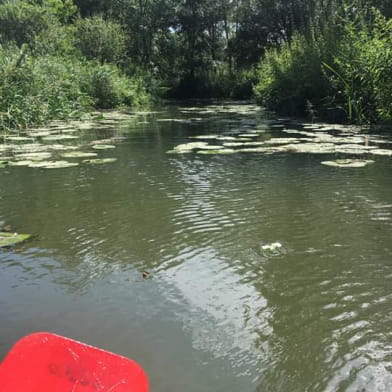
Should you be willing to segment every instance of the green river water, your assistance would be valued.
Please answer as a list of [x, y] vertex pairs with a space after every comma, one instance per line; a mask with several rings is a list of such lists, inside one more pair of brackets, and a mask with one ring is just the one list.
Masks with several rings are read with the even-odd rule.
[[[249, 153], [214, 155], [165, 153], [179, 144], [194, 141], [188, 137], [206, 134], [234, 135], [264, 128], [263, 140], [273, 136], [287, 137], [281, 130], [280, 122], [254, 107], [237, 111], [237, 107], [193, 109], [172, 105], [155, 114], [141, 114], [130, 120], [126, 127], [87, 131], [80, 134], [85, 143], [121, 134], [124, 138], [114, 149], [100, 152], [100, 156], [119, 158], [115, 163], [103, 165], [83, 165], [55, 170], [23, 167], [8, 167], [0, 170], [0, 219], [17, 231], [35, 235], [32, 239], [14, 248], [0, 250], [0, 359], [18, 338], [33, 331], [52, 331], [136, 359], [148, 373], [152, 392], [241, 392], [392, 391], [392, 157], [374, 156], [375, 163], [363, 168], [336, 168], [320, 165], [324, 159], [342, 157], [335, 155], [279, 153], [275, 154]], [[282, 245], [272, 250], [264, 247], [274, 243]], [[142, 278], [142, 270], [151, 273], [147, 279]]]

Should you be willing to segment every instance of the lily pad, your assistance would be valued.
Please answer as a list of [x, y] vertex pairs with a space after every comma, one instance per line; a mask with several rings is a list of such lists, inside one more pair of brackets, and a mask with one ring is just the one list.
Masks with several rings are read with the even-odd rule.
[[36, 143], [38, 144], [27, 144], [16, 146], [13, 147], [14, 154], [15, 153], [30, 153], [43, 152], [47, 151], [48, 147], [45, 145], [40, 144]]
[[192, 150], [170, 150], [165, 153], [169, 154], [187, 154], [192, 153]]
[[78, 149], [80, 147], [74, 146], [67, 146], [60, 144], [54, 144], [52, 145], [46, 145], [47, 149], [55, 151], [59, 151], [74, 150]]
[[243, 153], [261, 153], [270, 154], [283, 151], [278, 147], [279, 148], [271, 147], [251, 147], [249, 148], [245, 148], [237, 150], [238, 152]]
[[392, 150], [382, 149], [375, 149], [368, 152], [374, 155], [387, 156], [392, 156]]
[[216, 149], [214, 150], [200, 150], [196, 153], [200, 154], [204, 154], [207, 155], [212, 154], [210, 155], [221, 154], [233, 154], [238, 152], [238, 150], [230, 149]]
[[234, 141], [238, 140], [238, 138], [231, 136], [220, 136], [216, 138], [216, 140], [223, 141]]
[[299, 143], [297, 144], [289, 144], [282, 146], [281, 147], [283, 151], [287, 152], [300, 153], [323, 154], [327, 154], [334, 153], [335, 151], [335, 145], [331, 143]]
[[27, 134], [31, 137], [45, 137], [50, 135], [54, 132], [46, 131], [43, 131], [39, 132], [30, 132]]
[[223, 146], [213, 145], [207, 145], [199, 147], [199, 149], [204, 150], [217, 150], [224, 149], [224, 147]]
[[192, 142], [190, 143], [180, 144], [173, 149], [176, 151], [182, 151], [180, 152], [187, 151], [191, 151], [194, 149], [199, 149], [208, 145], [208, 143], [204, 142]]
[[214, 140], [218, 138], [220, 136], [218, 135], [199, 135], [197, 136], [193, 136], [189, 137], [192, 139], [209, 140]]
[[283, 138], [272, 138], [268, 140], [265, 141], [266, 144], [283, 144], [300, 143], [301, 141], [301, 139], [297, 138], [285, 138], [281, 137]]
[[0, 232], [0, 248], [3, 247], [7, 247], [15, 245], [24, 241], [30, 238], [32, 236], [28, 234], [21, 234], [4, 232]]
[[53, 169], [66, 168], [71, 167], [78, 166], [78, 163], [74, 163], [66, 161], [54, 161], [50, 162], [46, 162], [46, 164], [41, 166], [36, 166], [38, 165], [33, 166], [29, 165], [31, 167], [40, 167], [48, 169]]
[[237, 135], [240, 137], [245, 138], [253, 138], [261, 136], [257, 133], [242, 133]]
[[47, 141], [56, 141], [65, 140], [78, 139], [78, 137], [77, 136], [69, 135], [52, 135], [44, 137], [43, 136], [42, 140]]
[[97, 153], [89, 152], [72, 151], [70, 152], [61, 154], [62, 157], [67, 158], [88, 158], [97, 156]]
[[50, 158], [52, 155], [51, 153], [45, 152], [38, 152], [34, 153], [26, 153], [15, 155], [15, 159], [19, 160], [37, 161], [42, 161], [42, 160]]
[[339, 160], [331, 161], [324, 161], [320, 163], [327, 166], [336, 167], [342, 167], [359, 168], [367, 166], [369, 164], [374, 163], [374, 161], [372, 160], [365, 160], [345, 159], [337, 159]]
[[34, 162], [30, 160], [23, 160], [21, 161], [14, 162], [10, 161], [9, 164], [8, 162], [9, 166], [28, 166], [32, 163]]
[[97, 145], [93, 145], [92, 148], [98, 150], [103, 150], [113, 149], [117, 148], [113, 145], [105, 144], [99, 144]]
[[24, 142], [25, 141], [32, 141], [32, 138], [21, 136], [9, 136], [8, 135], [7, 140], [14, 141]]
[[31, 168], [43, 168], [47, 167], [47, 166], [52, 164], [53, 161], [31, 161], [27, 166]]
[[103, 164], [112, 163], [117, 161], [117, 158], [104, 158], [102, 159], [92, 159], [84, 160], [81, 162], [88, 164]]
[[222, 144], [226, 147], [237, 147], [254, 146], [262, 146], [266, 143], [262, 142], [251, 142], [247, 141], [249, 142], [230, 142], [224, 143]]

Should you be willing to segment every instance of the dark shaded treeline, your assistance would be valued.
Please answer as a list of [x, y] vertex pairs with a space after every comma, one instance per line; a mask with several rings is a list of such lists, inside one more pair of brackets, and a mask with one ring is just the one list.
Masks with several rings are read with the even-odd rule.
[[[253, 95], [262, 104], [287, 114], [329, 118], [334, 120], [362, 122], [390, 121], [392, 117], [392, 99], [388, 90], [392, 91], [392, 4], [389, 0], [332, 1], [328, 0], [63, 0], [1, 0], [0, 5], [0, 36], [2, 47], [2, 86], [6, 85], [11, 75], [5, 76], [5, 58], [15, 58], [9, 63], [26, 66], [24, 58], [18, 60], [16, 46], [38, 61], [45, 58], [47, 64], [59, 63], [50, 73], [70, 62], [64, 74], [81, 75], [74, 88], [82, 93], [80, 109], [88, 105], [103, 107], [144, 102], [148, 96], [164, 96], [180, 98], [199, 97], [218, 97], [247, 98]], [[0, 110], [6, 110], [3, 98]]]

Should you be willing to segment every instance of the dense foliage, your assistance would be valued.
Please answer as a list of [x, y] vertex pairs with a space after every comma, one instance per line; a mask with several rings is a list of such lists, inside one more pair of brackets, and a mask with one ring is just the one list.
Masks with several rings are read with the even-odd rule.
[[365, 122], [391, 121], [392, 117], [392, 8], [390, 0], [347, 0], [337, 1], [311, 0], [5, 0], [0, 0], [0, 104], [1, 120], [4, 126], [19, 127], [57, 117], [73, 116], [95, 107], [103, 108], [144, 103], [158, 96], [181, 98], [196, 97], [202, 98], [215, 97], [249, 98], [254, 94], [258, 102], [275, 110], [294, 115], [305, 115], [342, 121]]
[[[281, 45], [267, 50], [258, 68], [258, 81], [254, 92], [259, 102], [288, 114], [304, 114], [341, 121], [346, 120], [357, 123], [388, 121], [392, 121], [392, 20], [383, 15], [379, 10], [373, 7], [355, 8], [347, 6], [332, 15], [323, 28], [315, 28], [308, 34], [295, 33], [290, 40], [284, 41]], [[332, 18], [338, 20], [339, 24], [332, 23]]]

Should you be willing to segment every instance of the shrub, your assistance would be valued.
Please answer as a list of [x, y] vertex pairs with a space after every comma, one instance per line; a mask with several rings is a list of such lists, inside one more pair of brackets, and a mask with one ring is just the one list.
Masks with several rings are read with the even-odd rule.
[[148, 102], [150, 97], [143, 78], [136, 75], [132, 77], [125, 75], [117, 66], [106, 64], [102, 65], [95, 61], [81, 60], [75, 57], [67, 56], [48, 55], [33, 57], [25, 46], [20, 51], [16, 46], [5, 48], [0, 47], [0, 128], [14, 129], [23, 128], [52, 119], [76, 117], [93, 108], [113, 108], [119, 105], [137, 105]]
[[40, 123], [53, 118], [65, 118], [75, 116], [92, 106], [93, 101], [87, 94], [81, 91], [80, 86], [81, 65], [71, 59], [48, 56], [44, 56], [37, 58], [31, 57], [24, 46], [22, 52], [14, 48], [0, 49], [0, 110], [2, 114], [2, 128], [22, 128], [36, 123]]
[[334, 44], [332, 39], [327, 39], [323, 36], [307, 38], [297, 33], [293, 36], [292, 41], [283, 43], [281, 47], [268, 50], [257, 71], [258, 81], [254, 90], [257, 101], [262, 104], [286, 114], [293, 115], [305, 115], [309, 105], [320, 108], [329, 92], [329, 82], [323, 71], [322, 63], [329, 61]]
[[19, 47], [26, 43], [30, 43], [34, 41], [36, 35], [47, 28], [50, 24], [50, 18], [46, 12], [44, 12], [42, 7], [22, 0], [8, 0], [1, 4], [0, 5], [0, 42], [4, 44], [10, 41], [15, 42]]
[[118, 63], [124, 56], [125, 50], [125, 44], [126, 38], [122, 26], [116, 22], [110, 20], [106, 20], [101, 16], [93, 16], [92, 18], [80, 19], [76, 22], [76, 29], [77, 33], [76, 46], [86, 58], [100, 61], [101, 63], [108, 62]]

